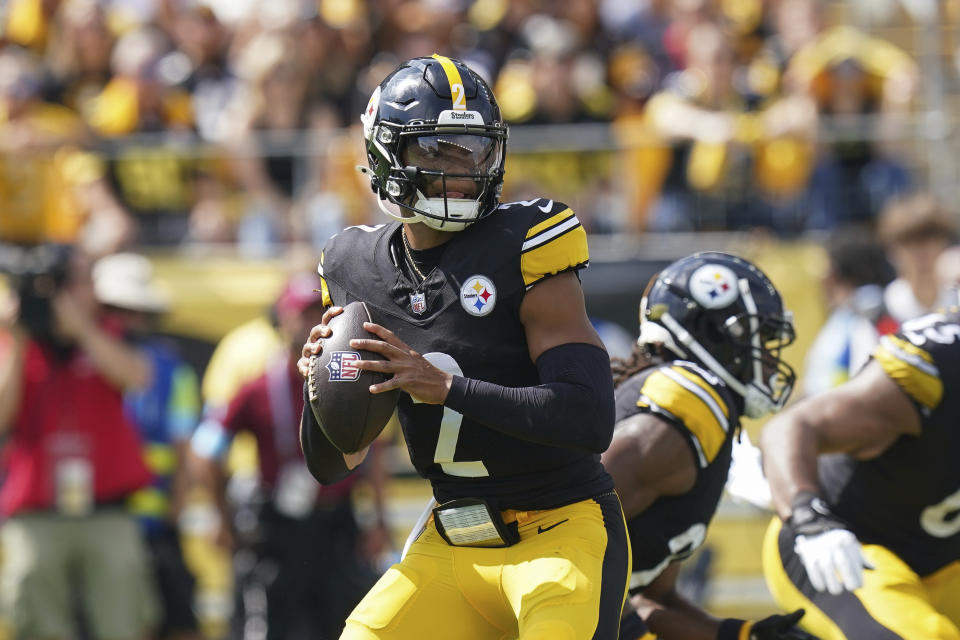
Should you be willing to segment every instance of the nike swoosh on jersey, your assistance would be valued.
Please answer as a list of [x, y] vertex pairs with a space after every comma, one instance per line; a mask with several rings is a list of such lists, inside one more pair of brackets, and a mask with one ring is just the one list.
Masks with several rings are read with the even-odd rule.
[[548, 213], [553, 207], [553, 201], [549, 200], [545, 205], [536, 207], [545, 213]]
[[545, 528], [541, 526], [538, 526], [538, 534], [541, 534], [550, 530], [568, 521], [570, 519], [564, 519]]

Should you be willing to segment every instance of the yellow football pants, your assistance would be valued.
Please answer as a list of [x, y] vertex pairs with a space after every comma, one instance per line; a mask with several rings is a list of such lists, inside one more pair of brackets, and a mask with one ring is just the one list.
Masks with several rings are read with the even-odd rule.
[[631, 562], [626, 526], [617, 496], [613, 493], [554, 509], [532, 512], [504, 512], [504, 521], [517, 520], [521, 541], [508, 548], [474, 548], [449, 546], [439, 535], [431, 520], [402, 561], [390, 568], [349, 616], [341, 640], [424, 640], [441, 637], [445, 640], [616, 640], [622, 607], [626, 596]]
[[952, 563], [930, 576], [921, 578], [890, 550], [878, 545], [863, 545], [864, 554], [876, 569], [864, 571], [864, 586], [856, 590], [836, 595], [813, 590], [798, 557], [794, 554], [792, 536], [781, 534], [782, 522], [774, 517], [764, 539], [763, 562], [765, 577], [769, 588], [779, 606], [786, 612], [801, 607], [807, 610], [800, 626], [824, 640], [960, 640], [960, 561]]

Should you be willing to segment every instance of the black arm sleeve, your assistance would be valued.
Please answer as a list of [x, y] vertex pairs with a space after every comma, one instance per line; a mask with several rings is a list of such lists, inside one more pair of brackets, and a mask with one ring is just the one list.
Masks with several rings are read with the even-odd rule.
[[598, 346], [582, 343], [568, 343], [546, 350], [535, 362], [543, 384], [530, 387], [507, 387], [487, 382], [455, 376], [444, 405], [492, 429], [514, 437], [547, 445], [599, 453], [606, 450], [612, 438], [615, 418], [614, 392], [608, 353]]
[[300, 432], [300, 440], [307, 466], [312, 475], [323, 485], [333, 484], [345, 478], [351, 471], [347, 466], [342, 453], [333, 445], [329, 441], [320, 428], [310, 407], [307, 388], [304, 383], [304, 409], [301, 417]]

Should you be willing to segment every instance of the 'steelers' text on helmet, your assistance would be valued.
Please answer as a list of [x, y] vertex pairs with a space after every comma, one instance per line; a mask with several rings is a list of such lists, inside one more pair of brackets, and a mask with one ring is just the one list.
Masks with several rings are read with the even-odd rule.
[[[402, 64], [381, 83], [374, 92], [361, 119], [365, 136], [368, 167], [357, 167], [370, 177], [372, 190], [379, 196], [381, 209], [389, 216], [404, 222], [422, 222], [437, 230], [458, 231], [496, 210], [503, 182], [507, 127], [503, 122], [499, 106], [486, 83], [462, 62], [435, 54], [431, 57], [415, 58]], [[390, 209], [385, 202], [393, 203], [399, 210]]]
[[744, 399], [744, 413], [750, 417], [758, 418], [782, 408], [791, 393], [796, 378], [794, 370], [781, 358], [782, 349], [792, 342], [795, 336], [791, 313], [784, 309], [782, 298], [767, 276], [748, 260], [720, 252], [702, 252], [676, 261], [659, 273], [649, 284], [640, 306], [640, 343], [659, 343], [679, 357], [693, 360], [709, 369]]

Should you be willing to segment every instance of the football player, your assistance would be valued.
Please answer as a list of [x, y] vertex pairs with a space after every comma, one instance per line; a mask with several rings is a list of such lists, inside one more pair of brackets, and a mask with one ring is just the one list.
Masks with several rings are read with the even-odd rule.
[[794, 340], [794, 328], [777, 289], [757, 267], [742, 258], [719, 252], [703, 252], [677, 260], [652, 279], [640, 305], [640, 335], [630, 360], [614, 362], [616, 389], [616, 427], [613, 442], [602, 458], [622, 498], [633, 553], [629, 603], [619, 636], [624, 640], [639, 638], [648, 630], [662, 640], [779, 640], [812, 638], [795, 627], [803, 611], [786, 616], [773, 615], [757, 622], [714, 618], [683, 598], [676, 589], [680, 561], [692, 554], [703, 542], [727, 479], [734, 441], [738, 436], [741, 414], [755, 419], [780, 409], [790, 394], [796, 375], [781, 358], [781, 350]]
[[[616, 638], [628, 575], [629, 549], [621, 506], [598, 455], [607, 448], [613, 431], [614, 403], [609, 359], [588, 318], [577, 272], [588, 264], [586, 233], [571, 208], [547, 198], [500, 204], [507, 134], [499, 107], [487, 84], [462, 62], [436, 55], [404, 62], [375, 89], [362, 118], [371, 186], [392, 224], [348, 228], [328, 241], [321, 256], [322, 294], [330, 308], [323, 324], [314, 328], [303, 350], [301, 372], [308, 377], [310, 357], [320, 353], [331, 331], [326, 323], [347, 303], [361, 299], [383, 324], [364, 325], [373, 335], [350, 346], [382, 353], [386, 361], [362, 361], [356, 366], [393, 375], [386, 382], [370, 386], [371, 394], [401, 388], [398, 412], [412, 463], [431, 483], [437, 506], [399, 564], [392, 566], [348, 618], [342, 638], [557, 639]], [[303, 412], [301, 439], [311, 469], [321, 482], [336, 481], [362, 456], [341, 456], [324, 437], [311, 411]]]
[[803, 606], [808, 610], [803, 626], [827, 640], [859, 639], [960, 640], [960, 455], [960, 308], [956, 307], [903, 323], [899, 334], [883, 337], [865, 368], [845, 385], [796, 404], [766, 425], [760, 442], [777, 514], [764, 542], [764, 571], [771, 590], [781, 606]]

